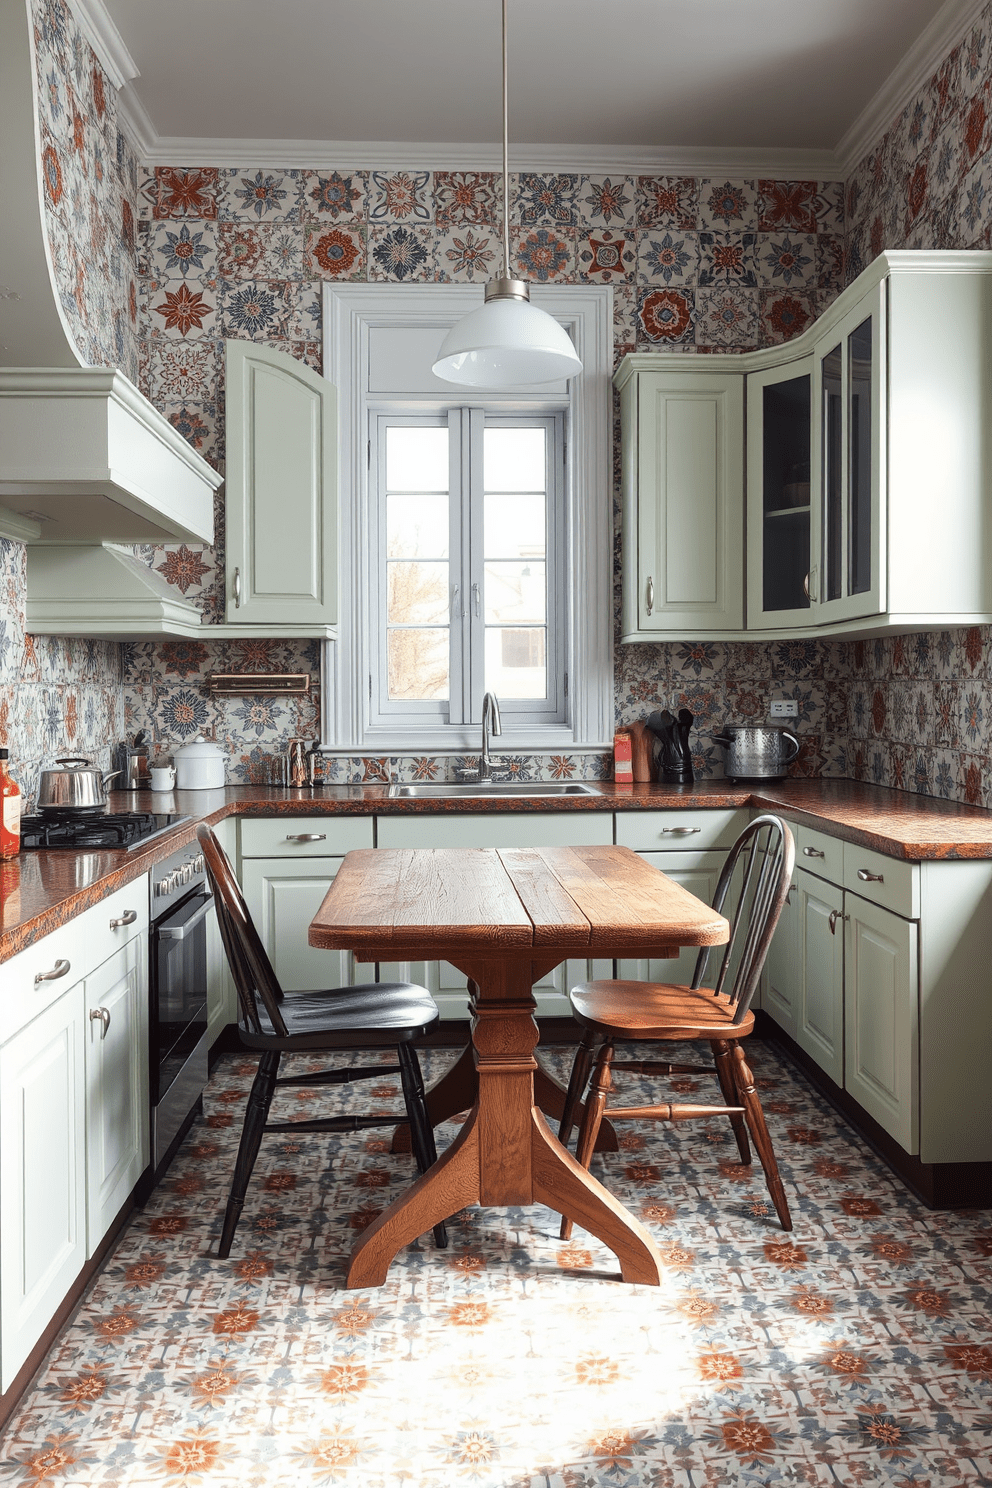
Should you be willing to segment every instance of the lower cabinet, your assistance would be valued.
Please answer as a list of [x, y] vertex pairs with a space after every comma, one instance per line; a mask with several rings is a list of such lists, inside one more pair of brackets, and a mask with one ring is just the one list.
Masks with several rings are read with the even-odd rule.
[[845, 1009], [843, 912], [844, 898], [842, 890], [801, 869], [796, 875], [797, 927], [800, 939], [800, 959], [801, 975], [794, 1038], [839, 1086], [844, 1084], [844, 1023]]
[[6, 1391], [133, 1190], [149, 1160], [147, 989], [147, 880], [142, 877], [0, 966], [0, 1001], [5, 1009], [0, 1025], [0, 1211], [4, 1228], [0, 1248], [0, 1390]]
[[[663, 872], [706, 904], [712, 903], [726, 854], [722, 852], [643, 852], [639, 856]], [[691, 982], [699, 952], [695, 947], [682, 949], [677, 958], [624, 958], [617, 961], [617, 975], [624, 979], [669, 982], [683, 985]]]
[[[251, 915], [283, 991], [290, 993], [348, 986], [362, 979], [362, 968], [357, 969], [351, 952], [316, 949], [308, 945], [308, 930], [343, 860], [339, 857], [296, 859], [245, 859], [242, 866], [242, 888]], [[374, 973], [369, 965], [364, 974], [370, 981]]]

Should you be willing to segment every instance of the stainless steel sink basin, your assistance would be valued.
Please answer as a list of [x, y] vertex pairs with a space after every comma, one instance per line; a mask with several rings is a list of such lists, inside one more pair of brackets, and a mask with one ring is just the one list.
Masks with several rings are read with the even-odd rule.
[[389, 787], [388, 797], [394, 799], [440, 798], [551, 797], [593, 795], [598, 794], [594, 787], [581, 783], [509, 781], [482, 781], [467, 783], [428, 783], [396, 784]]

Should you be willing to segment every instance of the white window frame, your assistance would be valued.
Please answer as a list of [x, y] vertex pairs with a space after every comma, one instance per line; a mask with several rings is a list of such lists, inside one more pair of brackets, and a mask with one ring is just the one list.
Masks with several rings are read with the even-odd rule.
[[[367, 617], [369, 729], [377, 730], [451, 728], [481, 726], [486, 625], [479, 612], [486, 585], [482, 559], [483, 499], [483, 439], [485, 430], [506, 424], [544, 428], [546, 435], [547, 548], [545, 559], [547, 578], [547, 695], [534, 700], [499, 696], [503, 730], [514, 736], [527, 727], [564, 726], [568, 719], [568, 598], [565, 483], [563, 464], [565, 411], [515, 413], [463, 406], [423, 410], [421, 415], [370, 407], [369, 498], [367, 513], [369, 608]], [[386, 428], [413, 425], [450, 429], [450, 477], [449, 564], [451, 688], [447, 702], [389, 700], [386, 647], [385, 508], [383, 482]]]
[[504, 728], [500, 751], [556, 752], [584, 747], [600, 751], [611, 745], [613, 733], [613, 684], [612, 377], [613, 345], [612, 289], [601, 286], [532, 286], [532, 302], [555, 316], [571, 335], [584, 369], [566, 388], [517, 390], [472, 398], [469, 391], [435, 382], [433, 387], [370, 392], [370, 335], [375, 328], [411, 328], [439, 342], [449, 327], [482, 302], [482, 286], [445, 284], [323, 285], [324, 375], [337, 386], [339, 415], [339, 514], [341, 602], [337, 641], [324, 644], [322, 747], [333, 751], [375, 753], [476, 753], [479, 727], [471, 722], [405, 729], [400, 718], [372, 722], [368, 707], [368, 679], [374, 633], [368, 622], [369, 415], [385, 402], [392, 412], [427, 412], [442, 400], [464, 407], [477, 403], [508, 412], [555, 413], [565, 409], [567, 446], [566, 499], [567, 631], [565, 661], [568, 677], [568, 719], [560, 724], [535, 726], [515, 722]]

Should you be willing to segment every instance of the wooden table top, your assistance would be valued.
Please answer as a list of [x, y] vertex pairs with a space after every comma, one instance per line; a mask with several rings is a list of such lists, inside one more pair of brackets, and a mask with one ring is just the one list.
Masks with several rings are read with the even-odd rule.
[[310, 928], [309, 943], [317, 947], [353, 949], [360, 959], [437, 958], [455, 950], [523, 957], [561, 951], [563, 955], [615, 954], [680, 946], [722, 944], [729, 938], [727, 921], [628, 848], [614, 846], [525, 849], [379, 849], [349, 851]]

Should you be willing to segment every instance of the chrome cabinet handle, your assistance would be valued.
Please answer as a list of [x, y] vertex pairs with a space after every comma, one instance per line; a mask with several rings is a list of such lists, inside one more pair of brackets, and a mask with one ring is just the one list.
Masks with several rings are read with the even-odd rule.
[[810, 574], [808, 572], [803, 581], [803, 587], [804, 593], [807, 598], [810, 598]]
[[132, 910], [128, 910], [120, 917], [111, 919], [109, 923], [111, 929], [114, 929], [135, 923], [138, 917], [137, 911]]
[[240, 608], [242, 588], [240, 572], [240, 568], [236, 567], [234, 571], [232, 590], [233, 597], [236, 608]]
[[295, 842], [300, 843], [320, 841], [326, 840], [326, 834], [321, 834], [308, 833], [304, 834], [289, 835], [284, 839], [288, 842]]
[[835, 934], [837, 921], [849, 921], [850, 915], [834, 910], [829, 913], [828, 923], [831, 934]]
[[681, 826], [661, 829], [660, 835], [672, 835], [685, 836], [699, 833], [701, 830], [698, 826], [692, 827]]
[[478, 618], [481, 614], [481, 589], [479, 583], [473, 583], [471, 587], [473, 599], [474, 613]]
[[100, 1021], [102, 1026], [101, 1037], [101, 1042], [105, 1039], [109, 1030], [111, 1019], [111, 1015], [109, 1009], [102, 1007], [90, 1009], [89, 1015], [90, 1021]]
[[36, 986], [44, 982], [55, 980], [64, 977], [70, 970], [70, 964], [69, 960], [58, 958], [53, 969], [47, 972], [36, 974], [34, 980]]
[[650, 616], [653, 612], [654, 600], [654, 591], [653, 576], [648, 576], [646, 586], [646, 614]]
[[810, 858], [825, 858], [825, 853], [824, 852], [815, 848], [807, 846], [803, 848], [804, 855]]
[[858, 879], [863, 882], [884, 882], [884, 875], [872, 873], [864, 869], [859, 869], [857, 872]]

